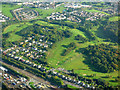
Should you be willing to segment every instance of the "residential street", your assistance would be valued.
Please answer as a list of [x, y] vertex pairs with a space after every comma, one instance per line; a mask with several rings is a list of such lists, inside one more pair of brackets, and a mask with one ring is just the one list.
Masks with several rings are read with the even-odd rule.
[[[9, 67], [10, 67], [10, 68], [22, 73], [27, 76], [30, 77], [30, 81], [27, 82], [28, 85], [30, 83], [28, 82], [33, 82], [34, 81], [36, 83], [41, 83], [46, 84], [51, 86], [51, 84], [47, 81], [46, 81], [43, 79], [32, 74], [24, 70], [18, 68], [5, 63], [0, 61], [1, 63]], [[52, 87], [56, 88], [58, 87], [54, 86]]]

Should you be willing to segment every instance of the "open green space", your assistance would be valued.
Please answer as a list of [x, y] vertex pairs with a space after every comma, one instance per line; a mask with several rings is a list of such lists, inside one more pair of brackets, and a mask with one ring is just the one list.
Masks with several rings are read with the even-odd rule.
[[16, 34], [15, 33], [23, 29], [24, 28], [25, 28], [30, 25], [34, 25], [28, 22], [24, 23], [19, 23], [13, 24], [8, 26], [4, 29], [3, 34], [10, 32], [10, 37], [6, 40], [11, 42], [20, 40], [22, 37]]
[[67, 85], [68, 88], [72, 88], [73, 90], [77, 90], [79, 89], [71, 85]]
[[95, 9], [89, 10], [88, 9], [85, 11], [90, 12], [96, 12], [108, 15], [111, 15], [102, 11], [96, 10]]
[[[50, 65], [56, 68], [60, 67], [64, 68], [68, 70], [70, 70], [74, 69], [74, 72], [79, 74], [80, 75], [84, 75], [82, 76], [87, 75], [95, 74], [97, 75], [93, 78], [101, 78], [106, 76], [107, 75], [114, 76], [110, 78], [102, 78], [105, 80], [109, 82], [111, 83], [109, 84], [116, 86], [118, 82], [114, 82], [115, 78], [116, 77], [118, 76], [118, 72], [117, 71], [110, 73], [104, 73], [93, 71], [92, 71], [88, 65], [84, 63], [85, 59], [83, 54], [81, 53], [74, 52], [79, 48], [83, 48], [88, 46], [89, 45], [99, 44], [103, 43], [105, 44], [109, 44], [112, 42], [106, 42], [102, 41], [105, 40], [97, 36], [97, 32], [96, 32], [99, 27], [100, 26], [94, 26], [94, 28], [93, 26], [91, 30], [90, 28], [90, 30], [96, 38], [96, 40], [89, 42], [82, 43], [78, 43], [78, 41], [74, 40], [74, 36], [78, 35], [79, 34], [85, 37], [86, 37], [84, 33], [76, 29], [70, 29], [70, 30], [73, 34], [73, 36], [69, 38], [66, 38], [61, 41], [58, 42], [54, 44], [53, 48], [48, 50], [47, 57], [47, 61], [49, 64]], [[61, 45], [67, 45], [71, 43], [71, 42], [75, 42], [77, 46], [77, 48], [76, 49], [71, 51], [70, 53], [65, 56], [61, 56], [62, 51], [66, 48]], [[89, 78], [91, 78], [90, 76]]]
[[34, 82], [30, 82], [29, 84], [32, 89], [35, 89]]
[[116, 21], [120, 20], [120, 16], [114, 16], [110, 18], [109, 17], [109, 21]]
[[16, 5], [6, 4], [2, 4], [2, 13], [8, 17], [13, 18], [12, 14], [11, 14], [10, 10], [12, 10], [22, 7], [20, 5]]
[[[117, 71], [110, 73], [103, 73], [92, 71], [88, 65], [84, 63], [85, 59], [84, 55], [75, 51], [79, 48], [83, 48], [88, 46], [89, 45], [99, 44], [104, 43], [112, 43], [110, 42], [103, 42], [103, 39], [97, 36], [97, 30], [99, 27], [100, 26], [95, 26], [90, 29], [90, 30], [94, 35], [97, 39], [93, 41], [89, 42], [81, 43], [78, 42], [80, 41], [74, 40], [74, 37], [79, 34], [80, 35], [86, 38], [87, 38], [87, 37], [84, 32], [81, 31], [77, 29], [68, 28], [66, 25], [64, 28], [61, 26], [55, 24], [51, 24], [47, 22], [43, 21], [39, 21], [41, 20], [37, 21], [34, 23], [39, 24], [44, 26], [48, 26], [57, 27], [56, 31], [57, 30], [66, 30], [66, 29], [73, 33], [73, 35], [69, 38], [64, 38], [63, 40], [56, 42], [53, 46], [53, 48], [48, 50], [47, 55], [47, 60], [46, 60], [50, 66], [57, 68], [60, 67], [64, 68], [68, 70], [70, 70], [74, 69], [74, 72], [79, 74], [80, 75], [84, 75], [82, 76], [87, 75], [96, 74], [96, 76], [94, 77], [87, 77], [90, 78], [101, 78], [107, 75], [114, 76], [110, 78], [103, 78], [104, 80], [109, 81], [111, 85], [117, 85], [117, 82], [114, 82], [115, 78], [116, 77], [118, 76], [118, 72]], [[21, 39], [22, 37], [16, 34], [15, 33], [30, 25], [33, 25], [33, 23], [26, 22], [24, 23], [17, 23], [6, 27], [4, 30], [3, 34], [10, 32], [10, 37], [6, 40], [11, 41], [16, 41]], [[63, 45], [67, 45], [71, 43], [71, 42], [75, 42], [75, 43], [77, 47], [78, 48], [74, 48], [76, 49], [70, 51], [70, 53], [69, 53], [65, 56], [61, 56], [61, 54], [65, 48], [65, 47], [61, 46]]]

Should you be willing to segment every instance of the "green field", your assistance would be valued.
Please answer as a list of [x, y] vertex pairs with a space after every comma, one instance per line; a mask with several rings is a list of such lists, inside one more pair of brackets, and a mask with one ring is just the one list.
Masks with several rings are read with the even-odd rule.
[[[68, 70], [70, 70], [74, 69], [74, 71], [80, 75], [86, 75], [84, 74], [88, 75], [95, 74], [97, 75], [93, 78], [98, 78], [105, 77], [107, 75], [114, 76], [111, 78], [102, 78], [105, 79], [107, 81], [109, 81], [111, 85], [117, 85], [117, 82], [113, 82], [118, 75], [118, 72], [106, 73], [102, 73], [93, 71], [90, 69], [91, 67], [84, 63], [85, 59], [83, 54], [81, 53], [74, 52], [79, 48], [83, 48], [89, 46], [87, 45], [99, 44], [103, 43], [107, 44], [108, 43], [108, 44], [112, 42], [104, 42], [102, 41], [105, 40], [97, 36], [97, 28], [100, 26], [94, 26], [90, 31], [95, 35], [96, 39], [95, 41], [87, 42], [79, 44], [78, 41], [74, 40], [74, 36], [78, 35], [79, 34], [85, 37], [86, 37], [84, 33], [76, 29], [70, 29], [70, 30], [73, 34], [73, 36], [69, 38], [65, 38], [65, 39], [54, 44], [53, 48], [48, 50], [47, 57], [47, 61], [49, 64], [50, 65], [56, 68], [60, 67], [64, 68]], [[62, 51], [66, 48], [61, 45], [67, 45], [72, 42], [75, 42], [77, 46], [77, 48], [76, 49], [71, 51], [70, 53], [65, 56], [61, 56]]]
[[[68, 30], [74, 34], [69, 38], [64, 38], [63, 40], [56, 42], [53, 46], [53, 48], [48, 50], [47, 55], [47, 61], [49, 65], [55, 68], [61, 67], [66, 69], [69, 70], [74, 69], [74, 72], [78, 73], [80, 75], [87, 75], [96, 74], [96, 76], [91, 78], [102, 78], [105, 80], [110, 82], [111, 85], [117, 85], [117, 82], [113, 82], [118, 75], [118, 72], [106, 73], [102, 73], [93, 71], [90, 69], [91, 67], [84, 63], [85, 59], [84, 55], [75, 51], [79, 48], [83, 48], [88, 46], [89, 45], [105, 43], [112, 43], [110, 42], [103, 42], [103, 39], [98, 37], [97, 32], [98, 34], [97, 29], [100, 26], [95, 26], [90, 30], [94, 35], [97, 39], [93, 41], [89, 42], [81, 43], [78, 42], [80, 41], [74, 40], [74, 37], [79, 34], [80, 35], [81, 35], [86, 38], [87, 38], [84, 32], [80, 31], [77, 29], [67, 29], [69, 27], [65, 26], [66, 27], [62, 28], [63, 27], [55, 24], [51, 24], [47, 22], [41, 21], [40, 20], [35, 22], [37, 24], [48, 26], [52, 26], [58, 28], [55, 30], [66, 30], [66, 29]], [[26, 27], [30, 25], [32, 25], [32, 23], [27, 22], [25, 23], [17, 23], [9, 26], [5, 28], [3, 34], [8, 33], [6, 32], [11, 32], [10, 35], [10, 37], [6, 40], [11, 41], [16, 41], [21, 39], [22, 37], [17, 35], [16, 33], [15, 35], [16, 32], [21, 30]], [[66, 48], [61, 45], [67, 45], [71, 43], [71, 42], [75, 42], [77, 46], [77, 48], [76, 49], [71, 51], [70, 53], [65, 56], [61, 56], [62, 51]], [[103, 78], [103, 77], [107, 76], [106, 75], [114, 76], [110, 78]], [[91, 77], [86, 77], [89, 78]]]
[[109, 21], [116, 21], [120, 20], [120, 17], [118, 16], [114, 16], [110, 18], [109, 17]]
[[93, 9], [91, 10], [85, 10], [88, 12], [96, 12], [108, 15], [110, 15], [110, 14], [97, 10]]
[[67, 85], [68, 88], [72, 88], [73, 90], [77, 90], [79, 89], [71, 85]]
[[2, 5], [2, 13], [8, 17], [13, 18], [12, 14], [11, 14], [10, 10], [12, 10], [22, 7], [18, 5], [3, 4]]
[[30, 82], [29, 84], [32, 89], [35, 89], [34, 82]]
[[23, 29], [24, 28], [25, 28], [30, 25], [32, 25], [32, 24], [28, 22], [26, 23], [18, 23], [7, 26], [4, 30], [3, 34], [10, 32], [10, 37], [6, 40], [11, 42], [20, 40], [22, 37], [16, 34], [15, 33]]

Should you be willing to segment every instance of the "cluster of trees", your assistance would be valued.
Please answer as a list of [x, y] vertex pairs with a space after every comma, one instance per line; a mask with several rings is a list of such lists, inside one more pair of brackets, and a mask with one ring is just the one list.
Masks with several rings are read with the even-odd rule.
[[93, 45], [95, 46], [90, 45], [82, 51], [84, 55], [85, 53], [86, 57], [87, 55], [89, 59], [88, 60], [91, 65], [98, 71], [105, 73], [110, 72], [114, 72], [112, 71], [118, 70], [118, 53], [117, 49], [112, 48], [110, 45], [101, 44], [99, 45]]
[[66, 50], [65, 48], [61, 54], [63, 56], [67, 55], [70, 51], [76, 48], [76, 44], [73, 42], [68, 45], [64, 45], [64, 47], [68, 48]]
[[46, 36], [45, 39], [46, 40], [50, 41], [54, 43], [57, 41], [58, 41], [64, 38], [65, 36], [65, 38], [69, 38], [72, 34], [70, 31], [66, 30], [55, 30], [57, 29], [52, 27], [52, 28], [46, 26], [45, 25], [43, 30], [43, 26], [37, 25], [39, 24], [35, 24], [33, 25], [28, 27], [23, 29], [23, 30], [20, 31], [15, 34], [17, 34], [21, 36], [26, 36], [24, 37], [29, 36], [31, 36], [29, 35], [36, 33], [34, 34], [45, 35]]
[[[61, 20], [61, 21], [54, 20], [50, 21], [49, 21], [46, 19], [40, 19], [42, 20], [53, 24], [57, 24], [61, 26], [68, 26], [68, 28], [72, 28], [77, 29], [81, 31], [85, 32], [86, 36], [88, 37], [90, 41], [93, 40], [95, 40], [95, 38], [93, 34], [92, 35], [91, 31], [88, 30], [96, 23], [93, 22], [93, 23], [89, 21], [88, 22], [84, 22], [85, 20], [82, 21], [82, 23], [70, 22], [66, 22]], [[92, 23], [93, 25], [91, 25]], [[83, 18], [82, 17], [82, 19], [83, 19]]]
[[86, 42], [87, 40], [87, 39], [80, 35], [76, 35], [78, 36], [75, 36], [75, 40], [80, 40], [78, 41]]
[[57, 76], [50, 76], [52, 77], [48, 77], [48, 81], [49, 81], [54, 84], [60, 86], [64, 85], [63, 81], [62, 80], [62, 79]]
[[104, 37], [101, 38], [104, 38], [113, 42], [118, 42], [118, 22], [116, 21], [117, 22], [113, 21], [115, 22], [104, 21], [103, 20], [102, 25], [99, 25], [101, 26], [97, 29], [100, 31], [101, 31]]

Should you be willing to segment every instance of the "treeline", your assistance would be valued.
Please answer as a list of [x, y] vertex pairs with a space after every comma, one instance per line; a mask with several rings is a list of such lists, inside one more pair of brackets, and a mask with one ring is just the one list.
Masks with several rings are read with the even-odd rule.
[[61, 26], [68, 26], [70, 28], [77, 29], [81, 31], [85, 32], [86, 36], [88, 37], [90, 41], [95, 40], [95, 37], [94, 36], [89, 30], [90, 27], [86, 27], [88, 26], [91, 26], [91, 24], [88, 24], [93, 22], [89, 22], [85, 23], [86, 22], [81, 23], [71, 22], [67, 22], [60, 20], [62, 21], [56, 20], [54, 20], [50, 21], [46, 19], [40, 19], [40, 20], [48, 22], [53, 24], [57, 24]]
[[73, 42], [68, 45], [62, 45], [68, 49], [64, 49], [62, 53], [61, 52], [61, 56], [63, 56], [67, 55], [70, 51], [76, 48], [76, 44]]
[[[112, 48], [110, 45], [101, 44], [99, 45], [93, 45], [95, 46], [90, 45], [86, 48], [83, 49], [82, 52], [84, 54], [88, 57], [87, 59], [88, 61], [86, 62], [88, 62], [97, 70], [95, 71], [99, 71], [105, 73], [112, 72], [117, 70], [118, 72], [118, 57], [119, 53], [118, 53], [117, 49]], [[81, 51], [81, 49], [77, 50], [80, 51]]]
[[104, 37], [101, 38], [104, 38], [110, 41], [114, 42], [118, 42], [118, 22], [116, 21], [117, 22], [113, 21], [115, 22], [104, 21], [102, 26], [101, 24], [99, 28], [97, 29], [102, 32], [100, 33], [102, 33]]
[[82, 42], [86, 42], [87, 40], [87, 39], [80, 35], [76, 35], [78, 36], [75, 36], [75, 40], [77, 40]]
[[54, 43], [57, 41], [58, 41], [64, 38], [65, 36], [65, 38], [69, 38], [72, 34], [70, 31], [66, 30], [57, 30], [57, 28], [50, 27], [52, 28], [45, 26], [41, 26], [37, 24], [35, 24], [33, 25], [28, 27], [23, 29], [23, 30], [20, 31], [15, 34], [17, 34], [21, 36], [27, 37], [25, 36], [31, 36], [31, 34], [32, 34], [36, 33], [34, 34], [45, 35], [46, 36], [45, 39], [46, 40], [50, 41]]
[[49, 81], [55, 85], [61, 86], [65, 84], [63, 82], [62, 79], [57, 76], [48, 76], [47, 79]]

